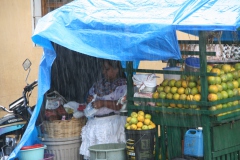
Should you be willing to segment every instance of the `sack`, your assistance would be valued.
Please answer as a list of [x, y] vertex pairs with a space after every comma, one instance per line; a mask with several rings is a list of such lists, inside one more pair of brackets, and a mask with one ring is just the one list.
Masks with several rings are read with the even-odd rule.
[[59, 107], [61, 105], [62, 105], [67, 102], [65, 98], [58, 93], [57, 91], [53, 91], [53, 92], [47, 94], [46, 97], [46, 102], [45, 109], [55, 109]]
[[143, 90], [146, 87], [153, 88], [157, 86], [157, 82], [156, 78], [159, 78], [154, 74], [134, 74], [132, 78], [134, 83], [137, 87], [138, 89], [139, 87], [139, 91]]

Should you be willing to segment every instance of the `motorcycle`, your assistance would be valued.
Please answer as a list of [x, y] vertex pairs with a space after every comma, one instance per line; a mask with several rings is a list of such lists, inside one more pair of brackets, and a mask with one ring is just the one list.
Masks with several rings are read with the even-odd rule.
[[26, 78], [25, 81], [27, 85], [24, 88], [22, 93], [22, 97], [13, 102], [9, 105], [9, 110], [5, 107], [0, 105], [0, 108], [4, 111], [8, 113], [0, 119], [0, 148], [1, 146], [0, 156], [1, 160], [2, 158], [4, 159], [8, 157], [17, 145], [21, 138], [27, 126], [32, 114], [32, 112], [35, 106], [29, 106], [29, 98], [31, 95], [33, 89], [38, 85], [38, 81], [36, 80], [30, 84], [27, 83], [27, 81], [31, 68], [30, 69], [31, 63], [30, 59], [26, 59], [23, 63], [22, 65], [25, 71], [29, 70]]

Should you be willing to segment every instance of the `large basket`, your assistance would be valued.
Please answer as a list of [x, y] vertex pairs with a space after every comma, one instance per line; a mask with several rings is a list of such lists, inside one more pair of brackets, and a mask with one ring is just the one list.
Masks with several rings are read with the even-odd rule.
[[80, 136], [82, 127], [86, 124], [86, 118], [84, 117], [78, 119], [74, 118], [70, 119], [72, 120], [60, 120], [46, 121], [45, 120], [43, 124], [45, 132], [45, 136], [48, 138], [61, 138], [76, 137]]

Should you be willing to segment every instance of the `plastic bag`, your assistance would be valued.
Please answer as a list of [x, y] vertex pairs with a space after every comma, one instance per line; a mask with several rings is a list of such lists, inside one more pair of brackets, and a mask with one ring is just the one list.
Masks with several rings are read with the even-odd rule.
[[92, 101], [91, 102], [87, 104], [86, 108], [84, 110], [84, 114], [88, 119], [93, 118], [94, 114], [99, 110], [97, 109], [96, 109], [92, 106], [92, 102], [94, 102], [96, 97], [96, 95], [94, 95]]
[[47, 94], [46, 97], [46, 102], [45, 109], [55, 109], [59, 107], [61, 105], [62, 105], [67, 102], [65, 98], [58, 93], [57, 91], [53, 91], [53, 92]]
[[156, 77], [157, 79], [158, 77], [154, 74], [136, 74], [135, 76], [134, 74], [132, 78], [134, 83], [139, 89], [139, 91], [143, 90], [146, 87], [156, 87], [157, 83]]

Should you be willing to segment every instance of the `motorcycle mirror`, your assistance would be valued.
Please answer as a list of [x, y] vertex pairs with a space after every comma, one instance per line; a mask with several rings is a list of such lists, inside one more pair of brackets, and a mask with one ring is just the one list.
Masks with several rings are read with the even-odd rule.
[[29, 59], [26, 59], [23, 63], [22, 65], [25, 71], [29, 69], [32, 63], [31, 62]]

